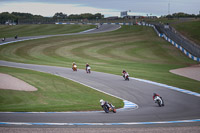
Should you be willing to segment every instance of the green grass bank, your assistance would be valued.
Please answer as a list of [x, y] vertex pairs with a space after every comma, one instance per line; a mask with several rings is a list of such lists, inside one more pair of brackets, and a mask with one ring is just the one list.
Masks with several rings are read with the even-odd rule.
[[172, 24], [173, 27], [182, 34], [188, 38], [193, 41], [198, 45], [200, 45], [200, 20], [196, 21], [192, 21], [174, 24]]
[[90, 29], [96, 27], [93, 25], [65, 25], [47, 24], [36, 24], [34, 25], [0, 25], [0, 38], [7, 37], [5, 38], [14, 37], [16, 35], [20, 36], [18, 37], [31, 36], [48, 35], [65, 34], [70, 33], [74, 33]]
[[2, 112], [6, 111], [31, 112], [37, 112], [54, 111], [58, 112], [69, 111], [79, 111], [98, 110], [102, 110], [98, 101], [103, 98], [109, 101], [118, 108], [123, 106], [123, 101], [119, 99], [102, 93], [87, 87], [66, 79], [64, 78], [49, 74], [28, 70], [15, 68], [5, 67], [0, 67], [0, 73], [5, 73], [11, 75], [20, 79], [38, 88], [38, 91], [30, 92], [23, 91], [7, 90], [0, 89], [0, 111]]
[[152, 28], [148, 27], [138, 26], [122, 26], [122, 28], [116, 31], [105, 33], [72, 36], [54, 37], [43, 39], [21, 42], [0, 46], [0, 59], [10, 61], [37, 64], [57, 66], [67, 67], [71, 67], [72, 62], [76, 62], [79, 69], [84, 69], [87, 62], [92, 66], [92, 71], [97, 71], [121, 75], [121, 71], [125, 69], [129, 72], [130, 76], [149, 80], [154, 81], [189, 90], [196, 92], [200, 92], [200, 82], [187, 78], [172, 74], [169, 70], [188, 66], [197, 64], [197, 62], [193, 61], [187, 57], [181, 52], [163, 39], [158, 37]]

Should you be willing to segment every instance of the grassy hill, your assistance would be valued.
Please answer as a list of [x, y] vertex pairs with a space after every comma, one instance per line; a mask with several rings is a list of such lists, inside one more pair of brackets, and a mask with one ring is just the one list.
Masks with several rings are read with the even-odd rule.
[[10, 61], [28, 63], [37, 64], [58, 66], [67, 67], [71, 67], [72, 62], [76, 62], [79, 69], [84, 69], [87, 62], [92, 66], [92, 71], [97, 71], [121, 75], [121, 71], [125, 69], [129, 72], [130, 76], [154, 81], [186, 89], [197, 92], [200, 92], [200, 82], [198, 81], [175, 75], [169, 72], [169, 70], [187, 66], [197, 64], [196, 62], [190, 59], [177, 49], [161, 38], [158, 37], [151, 27], [147, 27], [139, 26], [124, 26], [120, 29], [112, 32], [87, 35], [66, 36], [60, 37], [55, 37], [37, 40], [28, 41], [5, 45], [0, 47], [0, 59]]
[[0, 25], [0, 38], [6, 37], [6, 38], [10, 37], [14, 37], [15, 35], [22, 36], [30, 36], [47, 35], [64, 34], [70, 33], [74, 33], [90, 29], [95, 27], [96, 26], [88, 25], [64, 25], [46, 24], [37, 24], [33, 25]]
[[0, 89], [0, 111], [5, 111], [32, 112], [59, 111], [57, 112], [64, 111], [79, 111], [98, 110], [102, 110], [98, 101], [103, 98], [109, 101], [118, 108], [123, 106], [123, 101], [119, 99], [105, 94], [97, 91], [90, 88], [58, 76], [53, 75], [34, 71], [22, 69], [6, 67], [0, 67], [0, 73], [6, 73], [18, 78], [38, 88], [38, 91], [32, 92], [20, 91], [10, 90], [6, 90]]
[[200, 45], [200, 20], [196, 21], [191, 21], [180, 23], [176, 23], [172, 25], [175, 29], [188, 38], [193, 41], [197, 44]]

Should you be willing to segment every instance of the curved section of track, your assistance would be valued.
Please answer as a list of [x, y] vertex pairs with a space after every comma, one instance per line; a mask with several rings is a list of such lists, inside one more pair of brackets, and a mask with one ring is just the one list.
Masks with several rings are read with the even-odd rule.
[[122, 26], [118, 25], [104, 25], [100, 26], [97, 30], [96, 28], [84, 31], [77, 33], [62, 34], [54, 35], [50, 35], [36, 36], [20, 37], [18, 37], [18, 39], [11, 38], [7, 38], [6, 41], [2, 41], [1, 40], [0, 45], [8, 44], [11, 43], [24, 41], [38, 39], [51, 37], [60, 36], [72, 35], [85, 34], [90, 34], [99, 33], [113, 31], [118, 29]]
[[[29, 69], [49, 73], [54, 74], [77, 81], [97, 89], [128, 100], [139, 105], [139, 109], [132, 111], [121, 111], [116, 114], [110, 113], [111, 114], [106, 114], [102, 112], [86, 113], [73, 113], [65, 114], [67, 113], [51, 114], [40, 114], [42, 113], [34, 114], [26, 114], [16, 113], [10, 114], [0, 113], [0, 121], [5, 122], [27, 122], [52, 123], [50, 122], [57, 123], [112, 123], [141, 122], [162, 121], [166, 121], [187, 120], [196, 119], [200, 118], [200, 98], [195, 96], [183, 93], [160, 86], [155, 85], [132, 79], [128, 82], [124, 81], [122, 77], [120, 76], [98, 72], [93, 72], [90, 74], [86, 74], [84, 70], [80, 70], [77, 72], [72, 72], [71, 68], [67, 68], [51, 66], [47, 66], [27, 64], [16, 63], [1, 61], [0, 64], [6, 66]], [[152, 100], [152, 96], [153, 92], [157, 92], [163, 96], [166, 106], [161, 108], [156, 105]]]
[[[120, 76], [105, 73], [97, 72], [93, 72], [90, 74], [86, 74], [84, 70], [80, 70], [75, 73], [69, 68], [58, 67], [52, 66], [47, 66], [27, 64], [7, 62], [5, 61], [0, 61], [1, 66], [8, 66], [12, 67], [29, 69], [58, 75], [79, 82], [97, 89], [108, 93], [128, 100], [139, 105], [139, 109], [132, 111], [121, 111], [115, 114], [113, 113], [105, 114], [104, 112], [82, 113], [54, 113], [50, 114], [46, 113], [45, 114], [39, 113], [34, 114], [20, 113], [0, 113], [0, 121], [8, 124], [14, 122], [19, 124], [22, 123], [68, 123], [68, 125], [75, 123], [74, 125], [88, 123], [92, 123], [98, 125], [112, 125], [116, 125], [122, 123], [128, 125], [131, 123], [139, 124], [141, 123], [145, 124], [168, 123], [188, 122], [189, 123], [195, 122], [199, 123], [200, 113], [200, 98], [196, 96], [191, 95], [167, 88], [166, 86], [158, 86], [158, 85], [133, 79], [127, 82]], [[165, 102], [166, 107], [159, 107], [154, 103], [152, 99], [152, 93], [156, 92], [162, 96]], [[92, 32], [96, 33], [94, 29], [94, 31], [89, 31]]]

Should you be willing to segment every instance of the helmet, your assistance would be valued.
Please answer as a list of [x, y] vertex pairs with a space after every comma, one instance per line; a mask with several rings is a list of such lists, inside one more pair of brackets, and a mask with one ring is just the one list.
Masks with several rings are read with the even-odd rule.
[[102, 100], [101, 98], [100, 103], [103, 102], [103, 98]]
[[154, 93], [152, 94], [155, 96], [158, 94]]

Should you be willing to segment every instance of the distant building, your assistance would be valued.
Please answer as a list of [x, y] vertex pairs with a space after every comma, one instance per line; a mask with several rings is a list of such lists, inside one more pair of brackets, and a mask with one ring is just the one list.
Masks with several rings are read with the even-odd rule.
[[120, 12], [120, 17], [124, 18], [124, 17], [128, 16], [128, 12], [127, 11], [124, 11]]

